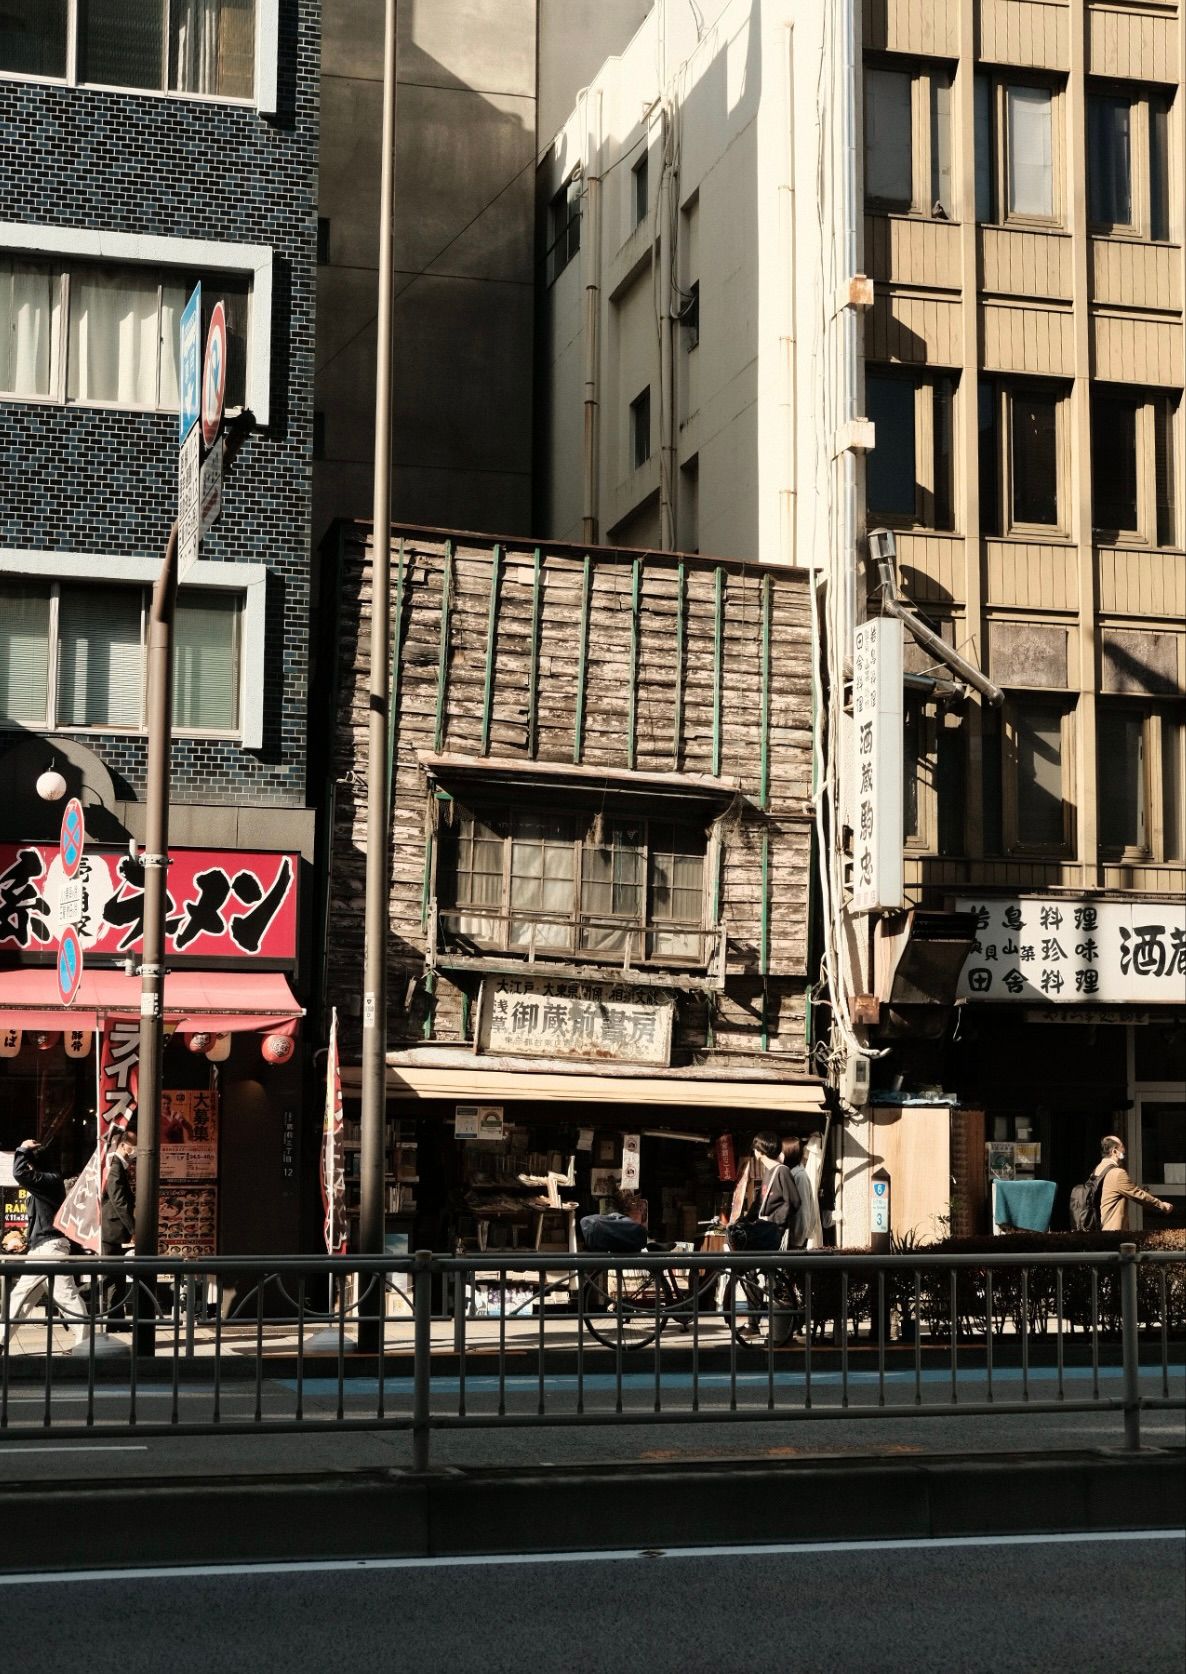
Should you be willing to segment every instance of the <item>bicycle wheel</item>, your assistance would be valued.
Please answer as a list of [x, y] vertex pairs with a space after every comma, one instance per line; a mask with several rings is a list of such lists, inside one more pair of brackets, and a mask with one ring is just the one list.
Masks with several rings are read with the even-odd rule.
[[[803, 1305], [790, 1282], [781, 1272], [770, 1275], [751, 1271], [730, 1275], [723, 1300], [722, 1309], [727, 1324], [737, 1344], [742, 1347], [768, 1349], [773, 1336], [774, 1347], [779, 1347], [792, 1342], [796, 1333], [803, 1329]], [[772, 1276], [774, 1288], [772, 1303], [769, 1283]]]
[[662, 1314], [656, 1322], [655, 1303], [655, 1275], [645, 1271], [624, 1268], [593, 1271], [586, 1276], [582, 1288], [582, 1317], [584, 1326], [595, 1340], [610, 1349], [636, 1350], [645, 1348], [653, 1342], [663, 1323]]

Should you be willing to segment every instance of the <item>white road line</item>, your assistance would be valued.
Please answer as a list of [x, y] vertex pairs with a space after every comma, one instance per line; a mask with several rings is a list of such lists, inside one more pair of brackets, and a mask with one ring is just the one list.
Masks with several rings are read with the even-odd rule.
[[1044, 1545], [1124, 1543], [1138, 1541], [1186, 1540], [1186, 1529], [1160, 1530], [983, 1536], [807, 1543], [757, 1544], [651, 1549], [429, 1557], [414, 1557], [193, 1565], [0, 1575], [0, 1586], [84, 1583], [109, 1581], [156, 1580], [343, 1572], [563, 1564], [652, 1560], [656, 1558], [699, 1559], [926, 1550]]
[[55, 1453], [81, 1453], [111, 1451], [148, 1451], [147, 1444], [88, 1444], [53, 1446], [31, 1445], [0, 1447], [0, 1454]]

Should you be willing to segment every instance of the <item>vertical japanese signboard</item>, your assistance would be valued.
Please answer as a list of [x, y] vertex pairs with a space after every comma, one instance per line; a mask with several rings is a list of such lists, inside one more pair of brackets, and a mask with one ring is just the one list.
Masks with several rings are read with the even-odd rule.
[[880, 618], [863, 623], [855, 629], [852, 698], [851, 818], [853, 823], [853, 913], [864, 913], [898, 909], [903, 905], [903, 824], [902, 801], [903, 744], [903, 627], [896, 618]]

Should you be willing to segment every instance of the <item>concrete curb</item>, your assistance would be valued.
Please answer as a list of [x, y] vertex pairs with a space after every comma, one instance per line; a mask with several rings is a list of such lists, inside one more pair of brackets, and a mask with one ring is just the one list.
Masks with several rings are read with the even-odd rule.
[[1098, 1451], [1053, 1456], [1022, 1454], [761, 1462], [538, 1469], [534, 1472], [450, 1470], [424, 1475], [380, 1470], [265, 1477], [15, 1483], [0, 1487], [0, 1514], [6, 1527], [22, 1530], [19, 1549], [5, 1552], [6, 1573], [192, 1564], [381, 1557], [425, 1557], [670, 1547], [738, 1541], [758, 1543], [1180, 1528], [1186, 1520], [1186, 1450], [1151, 1450], [1137, 1454]]

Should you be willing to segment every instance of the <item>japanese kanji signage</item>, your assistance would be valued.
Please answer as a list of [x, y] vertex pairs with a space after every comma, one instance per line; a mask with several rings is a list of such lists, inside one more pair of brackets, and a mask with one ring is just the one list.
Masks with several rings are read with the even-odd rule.
[[483, 985], [478, 1024], [478, 1047], [482, 1052], [581, 1059], [611, 1059], [666, 1066], [670, 1060], [674, 1003], [656, 990], [623, 984], [603, 984], [533, 978], [490, 977]]
[[867, 621], [856, 628], [854, 637], [850, 816], [853, 832], [852, 912], [859, 913], [901, 908], [903, 901], [902, 847], [903, 669], [902, 622], [891, 617]]
[[1181, 1004], [1186, 990], [1186, 906], [1180, 903], [1070, 899], [1045, 897], [961, 898], [956, 908], [976, 915], [977, 936], [960, 978], [959, 994], [969, 1000], [1042, 1002], [1048, 1004]]
[[217, 1186], [162, 1185], [159, 1200], [159, 1251], [162, 1255], [193, 1259], [215, 1254], [217, 1237]]
[[160, 1095], [160, 1177], [162, 1181], [213, 1181], [218, 1177], [218, 1127], [216, 1099], [210, 1088], [179, 1090], [163, 1089]]
[[[298, 857], [290, 854], [173, 849], [166, 901], [166, 952], [172, 961], [187, 955], [196, 963], [213, 958], [250, 958], [290, 964], [296, 959]], [[85, 954], [122, 960], [140, 947], [143, 927], [144, 872], [142, 862], [125, 851], [85, 850], [73, 881], [65, 878], [57, 846], [0, 844], [0, 950], [51, 954], [66, 921], [73, 922]]]

